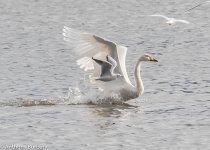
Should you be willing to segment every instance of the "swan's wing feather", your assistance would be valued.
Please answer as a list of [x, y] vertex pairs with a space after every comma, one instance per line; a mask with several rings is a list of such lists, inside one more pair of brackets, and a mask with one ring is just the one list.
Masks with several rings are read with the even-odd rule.
[[97, 53], [98, 49], [103, 49], [103, 51], [110, 51], [110, 46], [112, 46], [115, 44], [113, 43], [109, 43], [104, 40], [103, 39], [96, 36], [92, 34], [84, 32], [77, 31], [77, 30], [64, 26], [63, 31], [64, 40], [68, 42], [70, 42], [69, 43], [75, 52], [81, 56], [90, 56], [96, 53]]
[[[126, 67], [125, 63], [126, 59], [127, 48], [123, 46], [117, 46], [117, 52], [119, 60], [119, 65], [117, 65], [121, 67], [118, 68], [120, 68], [121, 68], [121, 73], [119, 74], [123, 75], [124, 78], [126, 82], [130, 84], [131, 85], [132, 85], [128, 77], [127, 70], [126, 72]], [[117, 69], [118, 67], [116, 67]]]
[[161, 17], [167, 20], [169, 20], [171, 19], [166, 16], [158, 14], [153, 14], [155, 15], [151, 15], [149, 16], [157, 17]]
[[111, 55], [112, 49], [114, 49], [115, 45], [115, 44], [97, 36], [86, 32], [81, 32], [71, 28], [64, 26], [63, 31], [64, 40], [68, 42], [74, 52], [79, 55], [80, 59], [77, 60], [77, 64], [81, 67], [80, 68], [86, 70], [84, 71], [91, 70], [95, 69], [94, 70], [93, 76], [99, 76], [101, 71], [101, 70], [100, 66], [94, 64], [91, 58], [92, 57], [97, 58], [102, 60], [106, 60], [105, 59], [107, 55]]
[[90, 70], [94, 69], [94, 71], [92, 77], [95, 77], [100, 75], [101, 71], [101, 67], [93, 62], [92, 57], [105, 61], [106, 61], [106, 56], [108, 55], [112, 57], [119, 65], [116, 66], [115, 71], [117, 73], [122, 74], [124, 78], [127, 83], [131, 84], [126, 71], [125, 64], [125, 60], [127, 49], [128, 48], [115, 44], [115, 43], [90, 33], [82, 32], [72, 29], [68, 27], [64, 26], [63, 31], [64, 40], [68, 42], [76, 53], [81, 57], [81, 58], [77, 60], [77, 64], [81, 66], [79, 67], [85, 70]]

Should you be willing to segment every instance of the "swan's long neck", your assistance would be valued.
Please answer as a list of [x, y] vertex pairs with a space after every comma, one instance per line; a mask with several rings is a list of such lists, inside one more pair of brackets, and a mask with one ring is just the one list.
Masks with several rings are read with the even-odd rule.
[[134, 74], [135, 76], [136, 88], [138, 96], [142, 94], [144, 90], [143, 81], [142, 83], [141, 77], [141, 73], [140, 75], [142, 61], [140, 60], [139, 60], [136, 65]]

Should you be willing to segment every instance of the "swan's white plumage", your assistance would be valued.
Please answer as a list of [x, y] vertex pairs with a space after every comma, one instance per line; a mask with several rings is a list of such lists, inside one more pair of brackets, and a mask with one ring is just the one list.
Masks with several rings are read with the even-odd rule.
[[125, 60], [127, 49], [126, 47], [118, 45], [115, 43], [90, 33], [82, 32], [72, 29], [68, 27], [64, 26], [63, 31], [64, 40], [68, 42], [76, 53], [81, 57], [77, 60], [77, 64], [81, 67], [80, 68], [86, 70], [84, 71], [90, 70], [94, 70], [92, 77], [95, 77], [100, 75], [100, 71], [101, 71], [99, 66], [94, 64], [92, 59], [91, 58], [93, 57], [102, 60], [106, 61], [106, 56], [108, 55], [114, 58], [119, 65], [115, 68], [115, 72], [120, 74], [124, 76], [124, 80], [127, 84], [132, 85], [128, 77], [125, 64]]
[[91, 58], [87, 57], [83, 57], [77, 60], [77, 65], [79, 65], [81, 69], [84, 69], [86, 71], [95, 69], [94, 68], [94, 66], [92, 61]]
[[[77, 61], [77, 63], [82, 69], [86, 70], [94, 70], [92, 75], [90, 79], [91, 83], [95, 84], [103, 89], [103, 91], [109, 96], [112, 92], [117, 93], [121, 101], [125, 101], [131, 99], [136, 98], [143, 93], [144, 89], [143, 83], [140, 74], [140, 70], [142, 62], [149, 61], [158, 61], [154, 57], [146, 54], [140, 57], [136, 65], [134, 75], [136, 83], [135, 86], [132, 85], [128, 77], [125, 64], [125, 60], [127, 51], [126, 47], [118, 45], [115, 43], [90, 33], [80, 32], [64, 26], [63, 31], [64, 40], [68, 41], [73, 49], [80, 57]], [[116, 66], [113, 71], [117, 74], [119, 74], [122, 76], [118, 78], [114, 78], [114, 80], [110, 80], [109, 82], [105, 82], [97, 80], [101, 73], [104, 68], [96, 63], [100, 61], [106, 61], [108, 56], [110, 56], [115, 60], [113, 61]], [[93, 57], [96, 62], [93, 64]], [[116, 65], [114, 61], [118, 64]]]

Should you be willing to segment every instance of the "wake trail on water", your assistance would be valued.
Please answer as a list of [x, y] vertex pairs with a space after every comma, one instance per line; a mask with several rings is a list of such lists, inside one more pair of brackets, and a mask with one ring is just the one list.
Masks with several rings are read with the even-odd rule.
[[47, 98], [34, 99], [30, 99], [18, 98], [17, 99], [8, 101], [0, 104], [2, 106], [25, 106], [23, 107], [46, 105], [72, 105], [91, 104], [95, 105], [106, 104], [118, 104], [122, 103], [118, 94], [113, 92], [106, 93], [106, 92], [99, 90], [95, 88], [89, 88], [89, 90], [82, 90], [78, 87], [69, 87], [67, 94], [63, 96]]

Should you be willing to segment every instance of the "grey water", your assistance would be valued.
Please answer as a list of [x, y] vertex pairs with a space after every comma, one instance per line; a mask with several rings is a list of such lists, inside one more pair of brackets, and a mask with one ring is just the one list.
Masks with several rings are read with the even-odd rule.
[[[210, 5], [203, 5], [191, 11], [185, 11], [202, 1], [190, 0], [164, 0], [149, 0], [145, 1], [129, 0], [87, 0], [60, 0], [54, 1], [32, 0], [0, 0], [0, 149], [4, 149], [30, 146], [37, 149], [63, 150], [76, 149], [128, 149], [132, 150], [177, 149], [207, 150], [210, 146], [210, 39]], [[91, 92], [88, 86], [87, 76], [79, 69], [75, 62], [77, 58], [68, 45], [62, 38], [62, 29], [64, 25], [83, 31], [94, 33], [128, 47], [126, 63], [128, 74], [133, 82], [133, 69], [138, 58], [144, 53], [152, 54], [158, 59], [159, 63], [145, 63], [142, 67], [142, 77], [145, 87], [145, 93], [140, 97], [128, 102], [131, 106], [73, 104], [69, 95], [69, 88], [77, 92], [86, 93]], [[184, 24], [180, 23], [170, 26], [164, 23], [165, 19], [147, 16], [154, 14], [161, 14], [171, 17], [188, 20], [191, 24]]]

